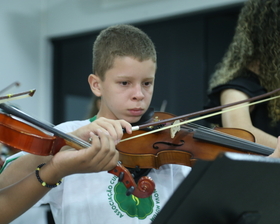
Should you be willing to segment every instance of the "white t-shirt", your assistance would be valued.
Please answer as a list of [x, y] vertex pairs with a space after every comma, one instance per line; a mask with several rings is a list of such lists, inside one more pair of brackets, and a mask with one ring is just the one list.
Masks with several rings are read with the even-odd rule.
[[[36, 206], [49, 203], [56, 223], [59, 224], [110, 224], [114, 223], [146, 224], [151, 223], [181, 182], [187, 176], [191, 169], [190, 167], [178, 165], [164, 165], [157, 169], [152, 169], [148, 175], [152, 178], [155, 183], [155, 191], [149, 198], [138, 198], [132, 195], [126, 196], [126, 188], [123, 183], [119, 182], [117, 177], [107, 172], [92, 173], [84, 174], [76, 174], [65, 177], [61, 185], [53, 189], [36, 204]], [[71, 132], [82, 126], [89, 124], [88, 120], [76, 121], [66, 122], [55, 127], [66, 133]], [[25, 152], [21, 152], [12, 156], [14, 158], [26, 154]]]

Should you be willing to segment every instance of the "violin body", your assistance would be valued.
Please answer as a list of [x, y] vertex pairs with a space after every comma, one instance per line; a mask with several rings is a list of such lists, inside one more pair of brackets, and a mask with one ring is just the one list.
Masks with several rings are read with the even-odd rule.
[[[179, 164], [189, 166], [193, 166], [197, 159], [208, 160], [214, 160], [221, 152], [233, 152], [251, 154], [258, 154], [251, 151], [241, 149], [237, 149], [207, 142], [195, 138], [195, 132], [192, 128], [188, 129], [183, 127], [180, 131], [175, 134], [174, 138], [171, 138], [170, 129], [167, 129], [147, 135], [131, 140], [121, 142], [116, 146], [120, 153], [120, 160], [125, 167], [133, 168], [138, 165], [141, 168], [156, 168], [156, 169], [165, 164]], [[254, 137], [250, 132], [241, 129], [229, 128], [216, 128], [214, 129], [208, 129], [211, 131], [220, 132], [252, 142], [256, 141]], [[157, 111], [155, 114], [156, 119], [166, 119], [174, 115]], [[144, 130], [134, 131], [133, 135], [137, 135], [147, 132]], [[132, 136], [127, 134], [124, 134], [123, 139]]]
[[19, 120], [15, 119], [8, 115], [0, 113], [0, 142], [10, 147], [31, 153], [33, 154], [46, 156], [50, 155], [54, 155], [57, 151], [55, 148], [56, 142], [55, 144], [56, 139], [55, 137], [45, 133], [41, 131], [37, 128], [35, 128], [30, 125]]

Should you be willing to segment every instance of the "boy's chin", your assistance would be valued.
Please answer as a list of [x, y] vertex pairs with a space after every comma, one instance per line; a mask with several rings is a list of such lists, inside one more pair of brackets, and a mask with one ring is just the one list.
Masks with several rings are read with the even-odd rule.
[[133, 124], [133, 123], [137, 123], [141, 118], [141, 116], [137, 117], [129, 117], [126, 119], [125, 120], [130, 123]]

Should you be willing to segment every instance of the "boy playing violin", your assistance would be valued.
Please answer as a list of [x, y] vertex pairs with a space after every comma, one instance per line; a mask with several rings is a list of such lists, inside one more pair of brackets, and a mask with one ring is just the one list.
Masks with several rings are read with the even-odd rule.
[[[85, 126], [74, 134], [85, 140], [89, 139], [89, 132], [94, 130], [92, 125], [99, 124], [102, 131], [108, 131], [117, 144], [122, 137], [124, 127], [127, 133], [131, 133], [131, 124], [147, 117], [145, 113], [149, 108], [153, 93], [156, 69], [156, 51], [153, 43], [147, 35], [139, 29], [129, 25], [116, 25], [103, 30], [97, 38], [93, 47], [93, 73], [89, 76], [88, 81], [92, 92], [102, 100], [101, 106], [97, 115], [90, 120], [66, 122], [55, 127], [67, 133], [72, 132], [81, 126]], [[162, 207], [172, 194], [178, 185], [190, 171], [189, 167], [177, 165], [165, 165], [157, 169], [136, 171], [136, 176], [147, 175], [153, 179], [156, 185], [155, 191], [149, 198], [138, 198], [132, 195], [126, 196], [126, 189], [123, 183], [119, 182], [117, 177], [105, 171], [86, 174], [76, 174], [65, 177], [61, 185], [51, 190], [38, 204], [44, 204], [49, 203], [56, 223], [62, 224], [81, 223], [151, 223]], [[38, 156], [28, 155], [15, 160], [1, 175], [11, 173], [13, 168], [15, 173], [20, 165], [23, 172], [32, 172], [36, 166], [43, 162], [38, 160]], [[28, 159], [28, 164], [33, 164], [32, 169], [21, 163]]]
[[[66, 122], [56, 127], [65, 132], [72, 132], [78, 128], [84, 127], [74, 134], [87, 141], [89, 137], [89, 132], [93, 130], [93, 125], [98, 125], [102, 131], [108, 131], [117, 144], [122, 137], [123, 133], [122, 129], [125, 128], [127, 133], [131, 134], [131, 127], [129, 123], [133, 124], [150, 119], [148, 111], [151, 101], [154, 87], [157, 57], [154, 45], [148, 36], [138, 28], [128, 25], [116, 25], [103, 30], [96, 39], [93, 48], [93, 73], [87, 78], [92, 92], [102, 100], [101, 106], [97, 115], [89, 120]], [[143, 175], [151, 177], [155, 183], [156, 188], [153, 194], [146, 198], [138, 198], [132, 195], [126, 196], [126, 189], [122, 182], [118, 182], [118, 178], [105, 171], [87, 174], [77, 174], [66, 177], [60, 186], [49, 192], [38, 204], [49, 203], [56, 223], [62, 224], [91, 223], [138, 223], [151, 223], [177, 187], [190, 171], [191, 167], [169, 164], [156, 169], [134, 170], [136, 179]], [[19, 161], [25, 160], [24, 156], [10, 164], [15, 168], [19, 166]]]

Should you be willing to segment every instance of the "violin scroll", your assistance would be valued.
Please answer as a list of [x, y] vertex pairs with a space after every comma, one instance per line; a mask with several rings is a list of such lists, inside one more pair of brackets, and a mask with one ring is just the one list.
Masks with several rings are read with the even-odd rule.
[[148, 197], [153, 193], [155, 188], [155, 184], [151, 178], [147, 176], [144, 176], [140, 178], [137, 185], [131, 175], [129, 171], [119, 163], [115, 168], [107, 172], [119, 177], [119, 181], [123, 182], [123, 183], [128, 190], [127, 191], [127, 196], [128, 196], [132, 194], [137, 197], [140, 198], [144, 198]]

